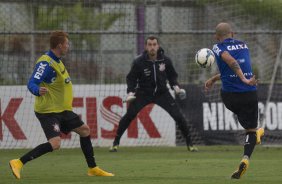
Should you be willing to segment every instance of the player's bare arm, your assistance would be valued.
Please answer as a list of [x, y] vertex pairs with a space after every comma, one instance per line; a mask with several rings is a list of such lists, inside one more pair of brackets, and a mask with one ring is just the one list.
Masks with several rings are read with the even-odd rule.
[[207, 80], [205, 83], [205, 91], [207, 91], [213, 87], [213, 85], [216, 81], [220, 80], [220, 74], [217, 74]]
[[223, 52], [221, 56], [222, 58], [234, 72], [241, 80], [243, 82], [246, 84], [253, 86], [253, 85], [257, 85], [258, 81], [255, 77], [255, 74], [252, 78], [248, 79], [245, 77], [240, 67], [240, 66], [234, 58], [226, 51], [224, 52]]
[[238, 63], [236, 62], [232, 62], [230, 65], [230, 67], [233, 71], [240, 70], [240, 67]]

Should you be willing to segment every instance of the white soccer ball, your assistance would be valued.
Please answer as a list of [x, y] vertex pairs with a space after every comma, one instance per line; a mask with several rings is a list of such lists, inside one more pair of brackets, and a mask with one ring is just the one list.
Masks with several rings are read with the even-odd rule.
[[197, 52], [195, 56], [195, 60], [198, 65], [203, 68], [207, 68], [211, 66], [214, 63], [215, 59], [214, 53], [210, 49], [206, 48], [203, 48], [201, 49]]

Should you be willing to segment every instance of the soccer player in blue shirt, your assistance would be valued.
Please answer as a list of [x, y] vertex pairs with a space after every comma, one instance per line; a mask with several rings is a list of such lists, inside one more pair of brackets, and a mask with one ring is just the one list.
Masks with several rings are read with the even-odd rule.
[[217, 25], [215, 31], [215, 37], [218, 43], [213, 46], [213, 51], [215, 54], [216, 60], [220, 73], [212, 77], [205, 82], [205, 89], [209, 90], [217, 80], [221, 80], [222, 82], [221, 97], [223, 102], [228, 109], [237, 115], [239, 122], [246, 131], [243, 157], [237, 170], [231, 176], [232, 179], [240, 179], [247, 169], [249, 165], [249, 160], [256, 144], [261, 144], [261, 138], [264, 134], [264, 128], [257, 128], [258, 124], [258, 105], [257, 90], [256, 86], [258, 81], [252, 71], [249, 50], [247, 44], [241, 41], [233, 39], [233, 33], [230, 24], [222, 22]]
[[40, 122], [42, 128], [48, 141], [39, 145], [18, 159], [14, 159], [9, 162], [13, 175], [18, 179], [22, 178], [20, 174], [23, 167], [26, 163], [35, 159], [49, 152], [60, 149], [61, 142], [60, 133], [68, 133], [72, 131], [80, 135], [80, 145], [88, 166], [88, 170], [87, 174], [90, 176], [115, 176], [111, 173], [109, 173], [99, 168], [96, 164], [92, 145], [90, 137], [90, 130], [88, 125], [83, 123], [79, 116], [72, 111], [72, 102], [73, 100], [72, 85], [71, 79], [61, 59], [69, 50], [69, 45], [68, 34], [62, 31], [52, 31], [50, 38], [50, 50], [44, 54], [37, 60], [36, 65], [28, 83], [28, 89], [35, 97], [34, 111], [36, 116]]

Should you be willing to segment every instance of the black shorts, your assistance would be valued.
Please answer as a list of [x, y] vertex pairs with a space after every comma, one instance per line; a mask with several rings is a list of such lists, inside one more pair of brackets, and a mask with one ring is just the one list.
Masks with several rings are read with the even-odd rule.
[[64, 112], [56, 113], [39, 113], [35, 112], [35, 114], [39, 121], [47, 139], [48, 140], [54, 137], [60, 136], [61, 132], [65, 134], [66, 134], [72, 131], [72, 130], [81, 126], [84, 124], [81, 120], [79, 116], [75, 113], [71, 111], [62, 111]]
[[231, 92], [225, 92], [221, 91], [221, 94], [222, 100], [226, 107], [228, 109], [237, 115], [239, 122], [242, 126], [242, 127], [246, 129], [250, 129], [257, 128], [258, 122], [258, 102], [257, 91], [243, 92], [239, 93]]

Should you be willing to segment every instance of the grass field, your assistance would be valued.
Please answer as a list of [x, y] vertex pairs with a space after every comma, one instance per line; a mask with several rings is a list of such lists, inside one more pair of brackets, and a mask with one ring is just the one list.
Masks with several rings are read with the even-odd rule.
[[97, 183], [138, 184], [183, 184], [181, 183], [190, 184], [217, 184], [236, 183], [275, 184], [282, 183], [282, 148], [270, 148], [258, 146], [253, 155], [249, 168], [244, 176], [241, 180], [231, 180], [230, 175], [236, 168], [239, 163], [242, 152], [242, 146], [201, 146], [199, 152], [195, 153], [187, 152], [185, 147], [121, 147], [118, 153], [109, 153], [107, 148], [95, 148], [95, 153], [97, 162], [100, 167], [115, 174], [115, 177], [88, 177], [86, 174], [86, 164], [80, 149], [64, 149], [43, 156], [27, 164], [22, 171], [22, 180], [16, 180], [12, 175], [8, 163], [9, 159], [17, 158], [28, 150], [0, 150], [0, 184], [75, 184]]

